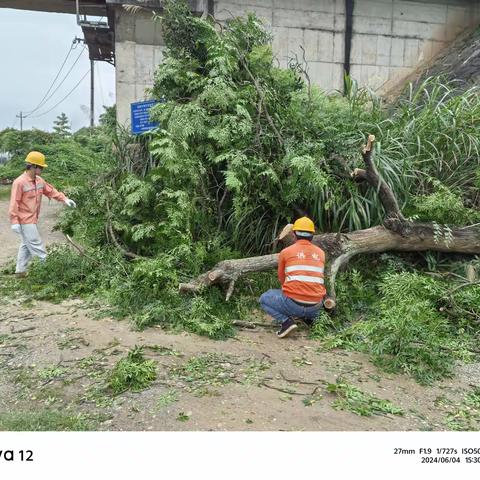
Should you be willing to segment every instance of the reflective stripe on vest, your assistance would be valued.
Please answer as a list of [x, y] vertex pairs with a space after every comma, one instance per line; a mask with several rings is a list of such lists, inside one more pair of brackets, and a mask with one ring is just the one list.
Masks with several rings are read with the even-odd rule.
[[[298, 281], [310, 283], [324, 284], [323, 273], [325, 272], [323, 267], [308, 265], [290, 265], [285, 268], [285, 273], [286, 275], [285, 282]], [[318, 275], [305, 275], [304, 272], [311, 272]], [[292, 275], [291, 272], [298, 272], [297, 274]]]
[[286, 282], [295, 281], [295, 280], [304, 282], [309, 283], [315, 283], [324, 284], [324, 280], [323, 278], [304, 275], [287, 275], [285, 280]]
[[289, 266], [285, 268], [285, 273], [289, 273], [290, 272], [299, 270], [300, 271], [308, 271], [321, 273], [325, 272], [323, 267], [312, 266], [308, 265], [292, 265], [294, 266]]
[[24, 193], [26, 193], [30, 191], [43, 189], [44, 187], [44, 185], [42, 184], [38, 184], [34, 186], [26, 185], [24, 185], [22, 190], [23, 190]]

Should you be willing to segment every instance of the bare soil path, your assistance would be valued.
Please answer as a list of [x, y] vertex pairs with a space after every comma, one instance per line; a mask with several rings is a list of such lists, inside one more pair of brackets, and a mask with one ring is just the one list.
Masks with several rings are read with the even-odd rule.
[[[56, 304], [44, 302], [26, 303], [20, 294], [15, 298], [0, 298], [0, 416], [17, 412], [59, 411], [71, 415], [82, 415], [97, 430], [426, 430], [443, 430], [451, 427], [451, 418], [466, 392], [480, 383], [480, 365], [458, 366], [455, 378], [424, 388], [405, 376], [386, 374], [376, 369], [363, 354], [341, 351], [321, 351], [317, 342], [308, 339], [307, 330], [300, 330], [295, 337], [278, 340], [271, 329], [243, 330], [227, 341], [216, 341], [190, 334], [173, 334], [158, 328], [150, 328], [142, 332], [132, 331], [128, 320], [118, 321], [108, 318], [96, 319], [97, 309], [78, 299]], [[115, 397], [104, 388], [112, 366], [135, 345], [142, 345], [146, 356], [156, 361], [158, 377], [149, 388], [139, 393], [128, 392]], [[404, 411], [404, 416], [390, 415], [359, 416], [349, 411], [337, 410], [333, 405], [337, 397], [326, 389], [327, 383], [334, 383], [339, 378], [379, 398], [390, 400]], [[7, 218], [8, 202], [4, 195], [0, 199], [0, 265], [12, 260], [18, 247], [18, 237], [10, 231]], [[63, 235], [51, 232], [61, 205], [44, 201], [40, 230], [47, 244], [63, 241]]]

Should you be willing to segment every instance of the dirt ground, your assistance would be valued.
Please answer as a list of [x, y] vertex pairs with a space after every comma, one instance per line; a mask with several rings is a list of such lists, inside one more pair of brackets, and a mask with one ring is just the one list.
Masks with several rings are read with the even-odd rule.
[[[376, 369], [365, 355], [342, 351], [321, 352], [317, 342], [310, 340], [305, 329], [299, 330], [296, 336], [282, 340], [276, 339], [273, 329], [240, 330], [236, 336], [226, 341], [216, 341], [190, 334], [172, 334], [155, 327], [141, 332], [131, 330], [128, 320], [119, 321], [108, 318], [97, 319], [97, 309], [76, 298], [58, 305], [44, 302], [26, 303], [19, 293], [17, 298], [0, 298], [0, 413], [58, 411], [90, 419], [95, 430], [230, 430], [364, 430], [443, 430], [448, 428], [447, 414], [472, 386], [480, 385], [480, 364], [458, 366], [455, 377], [431, 387], [423, 387], [405, 376], [389, 375]], [[113, 396], [104, 388], [109, 369], [135, 345], [144, 346], [144, 354], [157, 363], [157, 379], [144, 391]], [[335, 394], [327, 392], [326, 385], [340, 378], [364, 391], [389, 400], [404, 410], [404, 415], [377, 415], [366, 417], [334, 408]], [[7, 218], [8, 203], [4, 196], [0, 200], [0, 265], [10, 261], [16, 254], [19, 238], [10, 231]], [[51, 231], [61, 205], [44, 201], [40, 229], [47, 244], [64, 241], [63, 235]]]

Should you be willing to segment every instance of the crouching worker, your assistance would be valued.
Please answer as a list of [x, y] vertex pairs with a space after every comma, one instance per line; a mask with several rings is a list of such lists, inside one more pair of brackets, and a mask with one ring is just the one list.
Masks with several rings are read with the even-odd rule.
[[308, 217], [303, 217], [295, 221], [292, 229], [296, 238], [296, 243], [280, 251], [278, 266], [278, 276], [282, 289], [273, 289], [266, 292], [260, 297], [260, 303], [263, 310], [274, 318], [281, 326], [276, 335], [280, 338], [285, 337], [297, 328], [294, 318], [300, 318], [313, 322], [322, 307], [326, 291], [324, 284], [324, 270], [325, 256], [324, 251], [312, 243], [315, 228], [313, 223]]
[[12, 187], [9, 210], [11, 229], [22, 237], [17, 258], [16, 275], [20, 277], [25, 276], [28, 263], [35, 255], [44, 261], [47, 254], [37, 228], [37, 223], [40, 211], [42, 195], [66, 204], [70, 207], [76, 207], [75, 202], [56, 190], [53, 186], [44, 181], [40, 176], [43, 169], [47, 167], [44, 154], [32, 150], [26, 157], [26, 171], [15, 180]]

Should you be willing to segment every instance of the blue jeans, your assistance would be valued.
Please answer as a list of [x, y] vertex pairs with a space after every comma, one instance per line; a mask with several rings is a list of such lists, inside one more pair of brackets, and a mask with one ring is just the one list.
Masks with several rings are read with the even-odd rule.
[[307, 307], [302, 306], [296, 303], [291, 299], [283, 294], [282, 290], [278, 289], [271, 289], [261, 295], [259, 301], [262, 308], [266, 313], [273, 317], [275, 322], [281, 324], [290, 317], [296, 317], [314, 320], [322, 307], [323, 303], [317, 304], [315, 306]]

